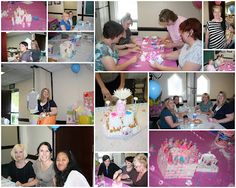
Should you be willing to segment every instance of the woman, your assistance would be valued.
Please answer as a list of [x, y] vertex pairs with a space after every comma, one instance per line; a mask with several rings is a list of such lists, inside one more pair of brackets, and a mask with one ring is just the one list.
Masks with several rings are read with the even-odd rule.
[[56, 174], [56, 186], [59, 187], [89, 187], [89, 185], [85, 177], [77, 170], [75, 162], [72, 159], [71, 153], [67, 151], [62, 151], [57, 154], [56, 161], [54, 166]]
[[208, 21], [206, 26], [205, 43], [205, 48], [208, 49], [221, 49], [226, 47], [226, 34], [225, 36], [226, 28], [227, 28], [226, 23], [222, 18], [221, 16], [222, 8], [221, 6], [216, 5], [214, 6], [213, 7], [213, 16], [214, 18], [210, 21]]
[[51, 160], [52, 154], [52, 149], [51, 145], [47, 142], [41, 142], [37, 149], [38, 160], [33, 164], [33, 168], [36, 175], [36, 179], [34, 181], [34, 185], [38, 186], [39, 187], [51, 187], [55, 186], [55, 172], [53, 166], [53, 161]]
[[116, 172], [116, 171], [120, 170], [120, 166], [119, 168], [114, 162], [113, 164], [110, 160], [110, 157], [107, 155], [105, 155], [102, 157], [103, 163], [100, 164], [98, 172], [97, 176], [98, 174], [98, 176], [105, 175], [103, 176], [110, 178], [110, 179], [114, 179], [118, 176], [114, 176]]
[[171, 52], [172, 53], [163, 54], [161, 55], [163, 59], [170, 60], [177, 60], [178, 58], [179, 63], [179, 67], [170, 67], [162, 65], [158, 63], [150, 64], [152, 67], [162, 71], [197, 71], [201, 70], [202, 62], [202, 45], [201, 38], [202, 32], [201, 23], [195, 18], [189, 18], [180, 24], [179, 28], [184, 45], [183, 46], [180, 50]]
[[27, 153], [27, 152], [24, 145], [22, 144], [16, 144], [11, 151], [11, 157], [15, 160], [9, 163], [9, 177], [7, 178], [16, 183], [16, 186], [26, 187], [33, 186], [33, 181], [35, 178], [35, 174], [32, 166], [32, 162], [27, 160], [26, 161]]
[[52, 116], [56, 116], [57, 114], [57, 107], [56, 103], [52, 100], [50, 98], [50, 92], [48, 88], [43, 88], [41, 91], [40, 99], [38, 101], [38, 112], [35, 114], [39, 114], [41, 117]]
[[225, 92], [221, 91], [220, 91], [217, 97], [217, 101], [215, 105], [212, 107], [211, 114], [212, 118], [209, 120], [216, 123], [220, 123], [223, 126], [228, 129], [234, 129], [234, 112], [232, 108], [226, 100], [227, 100], [227, 98]]
[[113, 21], [109, 21], [104, 25], [103, 32], [103, 37], [102, 41], [97, 43], [96, 46], [96, 52], [95, 50], [96, 56], [96, 70], [99, 71], [106, 71], [104, 70], [111, 71], [120, 71], [125, 70], [128, 66], [133, 64], [137, 62], [140, 55], [136, 55], [122, 64], [118, 64], [118, 62], [119, 56], [123, 56], [128, 54], [132, 52], [138, 52], [141, 50], [137, 47], [138, 48], [132, 48], [124, 50], [118, 50], [115, 48], [115, 44], [117, 44], [122, 36], [123, 36], [124, 29], [120, 24]]
[[40, 61], [40, 57], [41, 53], [38, 43], [36, 40], [32, 40], [31, 43], [31, 50], [30, 50], [32, 54], [33, 63], [34, 62], [39, 62]]
[[[168, 34], [162, 41], [167, 44], [164, 46], [167, 48], [181, 48], [184, 44], [181, 38], [181, 35], [179, 31], [179, 26], [182, 22], [186, 20], [186, 18], [182, 16], [179, 16], [176, 14], [171, 10], [167, 9], [164, 9], [160, 12], [159, 17], [159, 22], [165, 26], [166, 26], [168, 33]], [[170, 38], [172, 42], [166, 42], [170, 40]]]
[[20, 51], [19, 63], [20, 62], [31, 62], [33, 61], [32, 57], [32, 53], [31, 53], [29, 49], [28, 51], [28, 43], [24, 41], [22, 41], [22, 43], [21, 41], [19, 45]]
[[208, 93], [204, 93], [202, 96], [202, 101], [197, 105], [195, 109], [197, 112], [199, 109], [202, 114], [206, 114], [209, 115], [210, 113], [210, 111], [213, 105], [212, 100], [211, 102], [210, 97]]
[[165, 129], [176, 128], [181, 124], [178, 121], [178, 119], [176, 115], [175, 114], [175, 104], [173, 100], [171, 99], [166, 99], [165, 102], [165, 106], [166, 106], [162, 111], [160, 115], [159, 125], [161, 129]]
[[60, 29], [63, 31], [67, 31], [71, 30], [71, 27], [69, 19], [70, 17], [68, 13], [66, 12], [64, 12], [62, 18], [62, 20], [60, 22]]

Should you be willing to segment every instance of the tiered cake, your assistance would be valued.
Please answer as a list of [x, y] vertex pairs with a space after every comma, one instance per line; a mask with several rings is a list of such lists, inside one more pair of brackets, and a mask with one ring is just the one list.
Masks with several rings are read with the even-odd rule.
[[66, 41], [60, 44], [60, 54], [62, 58], [72, 58], [75, 52], [75, 44], [70, 41]]

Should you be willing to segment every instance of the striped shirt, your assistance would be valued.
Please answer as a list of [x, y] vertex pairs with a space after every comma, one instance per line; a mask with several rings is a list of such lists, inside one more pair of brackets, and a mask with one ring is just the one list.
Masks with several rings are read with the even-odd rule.
[[209, 33], [209, 48], [212, 49], [221, 49], [225, 47], [226, 41], [225, 35], [224, 31], [221, 26], [221, 22], [209, 21], [208, 21], [206, 26]]

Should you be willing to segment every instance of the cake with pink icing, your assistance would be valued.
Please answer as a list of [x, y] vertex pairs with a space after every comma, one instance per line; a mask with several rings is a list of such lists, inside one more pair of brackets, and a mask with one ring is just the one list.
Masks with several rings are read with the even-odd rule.
[[193, 177], [198, 165], [198, 161], [199, 153], [196, 144], [193, 144], [190, 140], [188, 143], [187, 139], [183, 140], [175, 140], [172, 138], [168, 140], [166, 139], [161, 145], [161, 147], [158, 152], [157, 161], [158, 166], [161, 173], [165, 179], [181, 178], [185, 178], [190, 179]]
[[126, 99], [132, 94], [130, 90], [128, 89], [119, 89], [121, 90], [117, 90], [114, 92], [114, 96], [118, 99], [115, 106], [111, 107], [105, 112], [104, 119], [104, 124], [105, 134], [110, 137], [117, 136], [127, 136], [132, 135], [138, 133], [140, 129], [137, 123], [136, 119], [135, 114], [132, 110], [133, 109], [128, 109], [126, 103]]

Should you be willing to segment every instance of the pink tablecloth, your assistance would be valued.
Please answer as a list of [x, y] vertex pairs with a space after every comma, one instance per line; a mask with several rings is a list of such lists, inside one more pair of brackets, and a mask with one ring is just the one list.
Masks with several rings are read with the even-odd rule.
[[[45, 2], [35, 1], [30, 4], [26, 4], [23, 2], [18, 2], [16, 1], [12, 2], [3, 1], [5, 2], [1, 2], [2, 8], [1, 12], [9, 10], [8, 11], [8, 16], [6, 17], [2, 17], [1, 22], [2, 22], [1, 26], [2, 30], [31, 30], [29, 31], [36, 30], [46, 30], [46, 6]], [[12, 25], [12, 18], [14, 14], [14, 12], [17, 8], [18, 7], [27, 11], [27, 13], [32, 15], [32, 22], [30, 27], [26, 26], [25, 25], [24, 29], [22, 25]]]
[[[155, 51], [159, 53], [160, 53], [160, 51], [159, 47], [160, 43], [156, 40], [151, 39], [151, 38], [146, 40], [147, 44], [144, 45], [143, 43], [143, 39], [141, 37], [137, 37], [137, 43], [141, 45], [141, 48], [142, 52], [151, 53], [149, 52]], [[138, 62], [134, 64], [129, 66], [125, 71], [157, 71], [159, 70], [155, 69], [150, 66], [150, 62], [146, 61], [141, 61], [140, 58]], [[136, 53], [132, 53], [125, 56], [120, 57], [118, 64], [122, 64], [124, 63], [135, 55], [136, 55]], [[177, 67], [176, 61], [173, 61], [165, 60], [162, 65], [167, 66], [173, 67]], [[172, 49], [166, 49], [165, 48], [164, 53], [168, 53], [172, 51]]]
[[224, 63], [223, 64], [219, 66], [218, 71], [235, 71], [235, 62], [231, 61], [226, 61], [228, 60], [224, 61]]
[[223, 186], [227, 187], [228, 186], [235, 186], [235, 151], [234, 146], [224, 150], [230, 155], [229, 159], [226, 158], [217, 146], [215, 146], [214, 141], [216, 136], [216, 132], [197, 131], [160, 131], [156, 132], [150, 132], [150, 159], [149, 163], [150, 167], [149, 174], [149, 186], [153, 187], [156, 186], [186, 186], [187, 179], [164, 179], [159, 170], [157, 163], [157, 153], [160, 146], [163, 141], [167, 138], [185, 139], [186, 138], [194, 143], [197, 143], [198, 148], [200, 153], [206, 153], [210, 151], [217, 157], [219, 169], [219, 173], [211, 173], [195, 172], [194, 176], [191, 180], [193, 186], [219, 186], [217, 187]]
[[[113, 180], [109, 178], [104, 176], [104, 177], [103, 181], [99, 180], [99, 179], [97, 176], [95, 179], [95, 185], [99, 187], [112, 187], [112, 185], [115, 186], [119, 187], [118, 186], [119, 185], [117, 185], [113, 183]], [[118, 184], [120, 185], [119, 186], [126, 187], [130, 187], [128, 185], [121, 183], [123, 184]]]

